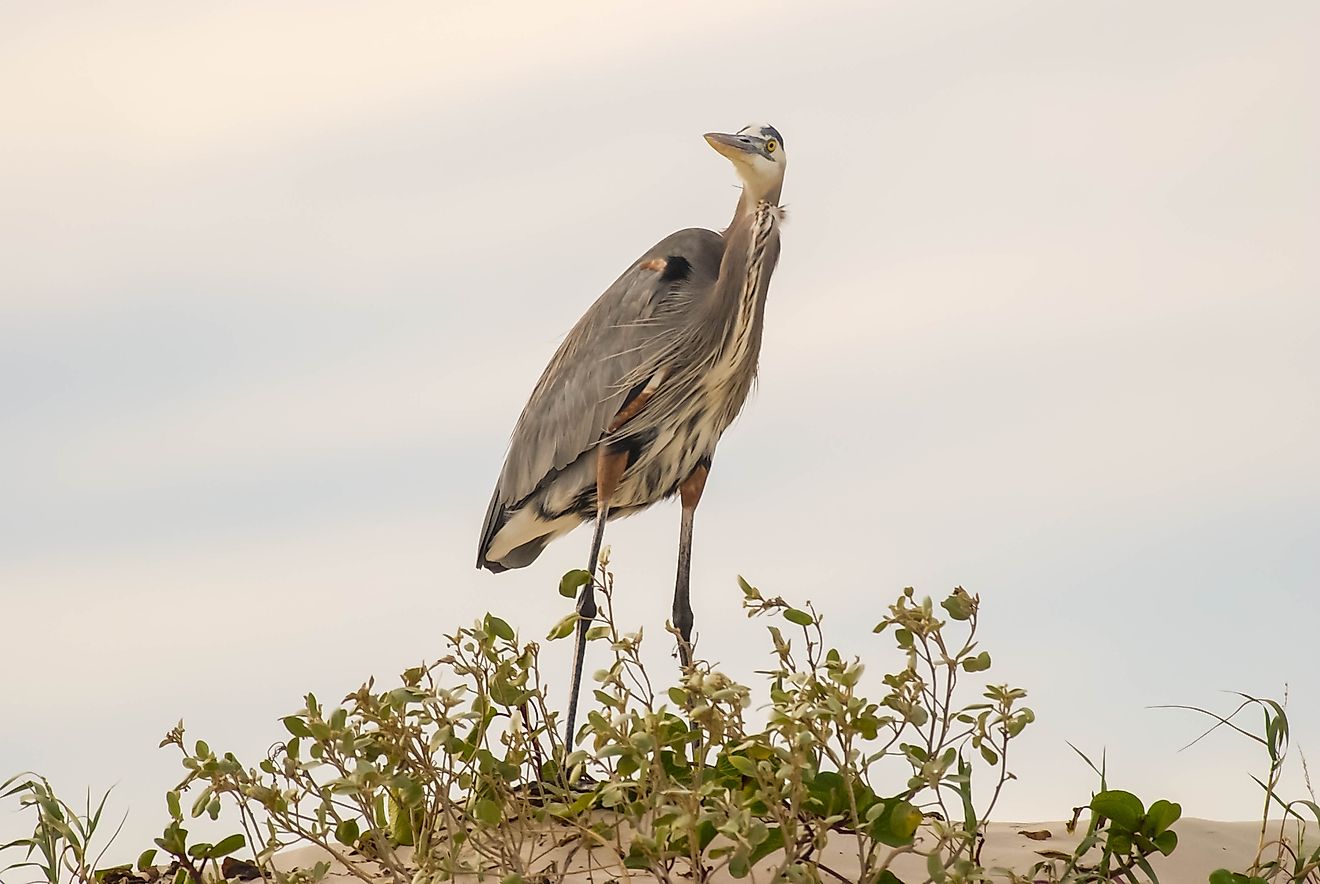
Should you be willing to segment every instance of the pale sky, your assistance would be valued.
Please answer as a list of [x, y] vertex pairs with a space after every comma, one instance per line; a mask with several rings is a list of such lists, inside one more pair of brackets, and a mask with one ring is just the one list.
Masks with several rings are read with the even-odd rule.
[[[758, 391], [721, 446], [697, 522], [693, 594], [700, 653], [743, 680], [766, 663], [764, 624], [743, 620], [735, 577], [824, 608], [835, 643], [879, 674], [899, 661], [869, 630], [904, 585], [938, 596], [958, 584], [980, 594], [993, 678], [1027, 687], [1039, 720], [1022, 738], [1001, 819], [1064, 818], [1095, 784], [1066, 742], [1108, 757], [1112, 785], [1182, 802], [1188, 815], [1241, 820], [1256, 814], [1259, 758], [1243, 740], [1219, 736], [1179, 753], [1204, 723], [1153, 703], [1228, 704], [1222, 689], [1290, 697], [1295, 741], [1320, 760], [1320, 453], [1320, 55], [1320, 6], [1310, 2], [684, 3], [162, 3], [0, 3], [0, 714], [0, 775], [35, 768], [71, 795], [116, 785], [114, 807], [132, 811], [116, 856], [134, 856], [166, 821], [162, 795], [182, 773], [157, 740], [179, 718], [213, 745], [255, 759], [309, 688], [328, 700], [441, 652], [440, 634], [491, 609], [538, 639], [568, 608], [554, 591], [561, 572], [585, 564], [586, 530], [555, 543], [531, 569], [496, 576], [473, 570], [477, 533], [514, 419], [562, 334], [633, 258], [675, 228], [726, 224], [737, 195], [731, 168], [699, 136], [767, 120], [783, 131], [789, 162], [782, 261], [771, 288]], [[679, 511], [669, 503], [610, 528], [623, 622], [647, 627], [656, 673], [673, 671], [666, 635]], [[568, 645], [545, 649], [557, 701], [563, 701]], [[0, 809], [0, 837], [18, 831], [10, 804]]]

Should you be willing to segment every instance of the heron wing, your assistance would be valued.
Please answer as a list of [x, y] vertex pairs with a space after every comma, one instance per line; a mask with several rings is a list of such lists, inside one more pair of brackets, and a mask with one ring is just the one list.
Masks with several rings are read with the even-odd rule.
[[665, 348], [666, 335], [688, 301], [709, 290], [717, 276], [724, 243], [719, 234], [705, 229], [685, 229], [665, 238], [637, 259], [591, 306], [564, 339], [539, 380], [517, 422], [483, 530], [482, 550], [503, 521], [503, 511], [516, 506], [598, 442], [636, 385], [650, 379], [638, 377], [638, 371], [656, 363], [655, 354]]

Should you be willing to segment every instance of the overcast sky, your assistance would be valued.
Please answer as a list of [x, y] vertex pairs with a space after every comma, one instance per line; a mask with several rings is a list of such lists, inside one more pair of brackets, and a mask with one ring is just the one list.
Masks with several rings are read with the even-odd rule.
[[[35, 768], [69, 794], [116, 785], [116, 807], [132, 811], [119, 853], [132, 857], [166, 820], [161, 795], [181, 774], [157, 740], [181, 716], [192, 734], [251, 758], [265, 749], [308, 688], [328, 699], [441, 652], [440, 633], [492, 609], [535, 638], [567, 610], [554, 586], [587, 555], [585, 530], [554, 544], [531, 569], [496, 576], [472, 569], [478, 530], [513, 421], [560, 337], [607, 284], [651, 243], [681, 226], [723, 227], [737, 198], [732, 170], [699, 136], [768, 120], [784, 133], [789, 162], [782, 261], [771, 288], [758, 391], [722, 443], [697, 523], [693, 592], [700, 652], [744, 680], [767, 660], [763, 624], [741, 618], [738, 573], [772, 593], [821, 605], [836, 643], [880, 672], [898, 660], [869, 630], [904, 585], [937, 595], [958, 584], [980, 594], [993, 677], [1027, 687], [1040, 721], [1024, 734], [1001, 818], [1060, 818], [1087, 799], [1094, 780], [1065, 743], [1108, 756], [1112, 785], [1182, 802], [1189, 816], [1251, 818], [1261, 760], [1243, 740], [1219, 736], [1179, 753], [1204, 723], [1152, 703], [1228, 704], [1223, 688], [1279, 696], [1289, 684], [1295, 739], [1320, 760], [1320, 395], [1320, 55], [1320, 6], [1310, 2], [682, 3], [162, 3], [0, 3], [0, 775]], [[648, 627], [655, 671], [672, 672], [666, 635], [679, 509], [669, 503], [610, 528], [623, 621]], [[558, 642], [544, 654], [561, 703], [569, 648]], [[16, 830], [12, 804], [0, 810], [0, 836]]]

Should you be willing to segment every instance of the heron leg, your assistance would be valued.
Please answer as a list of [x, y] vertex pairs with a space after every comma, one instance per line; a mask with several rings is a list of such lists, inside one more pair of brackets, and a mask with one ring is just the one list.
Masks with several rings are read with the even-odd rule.
[[678, 648], [681, 666], [686, 671], [692, 664], [692, 638], [693, 614], [690, 603], [690, 580], [691, 548], [695, 510], [701, 498], [709, 471], [709, 461], [702, 461], [679, 487], [682, 509], [676, 582], [673, 606], [673, 622], [680, 635]]
[[586, 570], [593, 576], [582, 587], [576, 605], [578, 617], [576, 628], [568, 717], [564, 738], [566, 752], [571, 751], [574, 739], [587, 632], [598, 611], [594, 591], [594, 582], [605, 526], [608, 516], [610, 500], [627, 465], [627, 451], [612, 451], [608, 446], [603, 445], [598, 449], [597, 464], [597, 508], [589, 562]]

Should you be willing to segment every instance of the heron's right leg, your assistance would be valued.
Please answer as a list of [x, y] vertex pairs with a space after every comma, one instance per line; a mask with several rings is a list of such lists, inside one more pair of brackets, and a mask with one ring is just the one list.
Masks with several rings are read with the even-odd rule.
[[692, 638], [693, 614], [690, 603], [690, 582], [691, 548], [695, 510], [701, 498], [709, 471], [709, 461], [702, 461], [680, 486], [680, 496], [682, 507], [677, 573], [673, 609], [673, 622], [680, 635], [679, 646], [680, 664], [686, 670], [692, 665]]
[[613, 451], [603, 445], [598, 448], [597, 465], [597, 508], [590, 557], [587, 570], [593, 577], [582, 586], [577, 602], [578, 619], [576, 629], [568, 718], [564, 738], [566, 752], [571, 752], [574, 739], [587, 632], [597, 613], [597, 607], [594, 595], [594, 580], [608, 514], [610, 500], [627, 465], [628, 451]]

